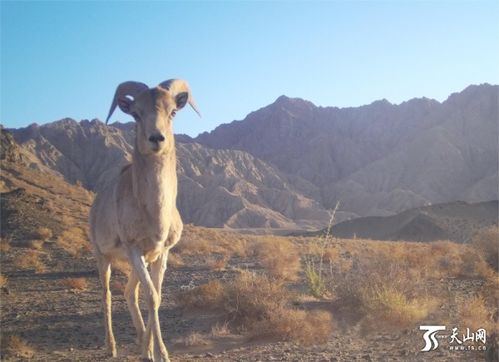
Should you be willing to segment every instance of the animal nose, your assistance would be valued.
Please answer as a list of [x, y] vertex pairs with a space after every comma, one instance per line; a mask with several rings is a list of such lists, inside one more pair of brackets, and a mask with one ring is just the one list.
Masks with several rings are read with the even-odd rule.
[[149, 141], [153, 143], [159, 143], [164, 141], [165, 139], [163, 135], [159, 134], [154, 134], [156, 135], [152, 135], [149, 137]]

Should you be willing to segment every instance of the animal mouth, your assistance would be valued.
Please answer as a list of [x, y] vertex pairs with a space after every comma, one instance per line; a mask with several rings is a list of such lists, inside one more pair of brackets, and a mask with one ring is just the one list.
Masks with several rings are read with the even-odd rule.
[[161, 149], [160, 145], [158, 144], [160, 143], [155, 142], [151, 144], [151, 150], [156, 153], [158, 153]]

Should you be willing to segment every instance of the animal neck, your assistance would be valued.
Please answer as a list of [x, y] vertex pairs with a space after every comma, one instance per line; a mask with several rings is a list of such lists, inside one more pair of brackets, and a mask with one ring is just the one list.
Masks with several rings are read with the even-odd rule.
[[175, 148], [174, 146], [171, 151], [156, 155], [146, 155], [140, 154], [137, 145], [134, 149], [132, 164], [132, 179], [134, 196], [139, 203], [152, 219], [163, 217], [175, 207], [177, 192], [176, 157]]

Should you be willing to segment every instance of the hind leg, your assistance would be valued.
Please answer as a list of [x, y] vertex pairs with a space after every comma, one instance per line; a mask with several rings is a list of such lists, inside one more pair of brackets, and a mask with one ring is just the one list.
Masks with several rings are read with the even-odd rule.
[[102, 295], [102, 305], [104, 313], [104, 318], [106, 333], [106, 345], [109, 352], [112, 357], [116, 357], [117, 355], [115, 338], [114, 338], [112, 326], [111, 292], [109, 287], [109, 283], [111, 274], [111, 266], [110, 262], [103, 257], [98, 255], [97, 260], [100, 279], [103, 288]]

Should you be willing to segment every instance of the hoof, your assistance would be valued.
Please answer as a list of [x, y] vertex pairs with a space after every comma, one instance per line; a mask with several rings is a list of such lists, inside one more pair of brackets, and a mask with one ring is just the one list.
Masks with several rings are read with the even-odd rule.
[[170, 362], [168, 355], [169, 354], [165, 351], [160, 351], [162, 352], [158, 355], [155, 355], [153, 360], [155, 361], [153, 362]]
[[109, 356], [113, 358], [116, 358], [117, 357], [117, 353], [116, 349], [113, 349], [109, 351]]

